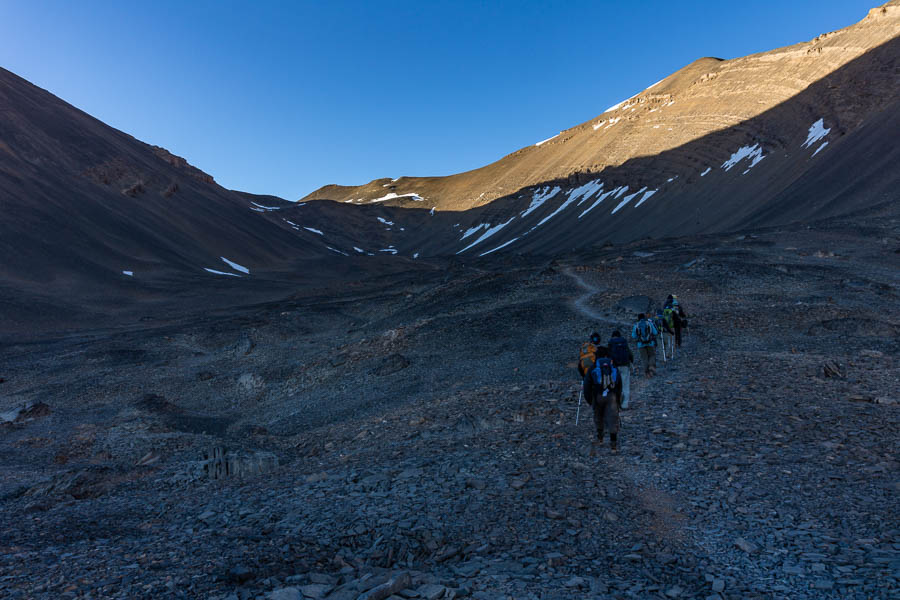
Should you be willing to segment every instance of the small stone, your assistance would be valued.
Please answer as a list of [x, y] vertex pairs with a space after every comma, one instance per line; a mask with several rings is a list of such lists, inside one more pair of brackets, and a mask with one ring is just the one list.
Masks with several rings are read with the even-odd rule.
[[199, 521], [207, 522], [211, 520], [215, 515], [215, 513], [214, 512], [210, 510], [206, 510], [198, 516]]
[[820, 590], [829, 590], [833, 588], [833, 582], [829, 580], [821, 579], [817, 579], [813, 584], [813, 589]]
[[311, 584], [300, 587], [300, 591], [304, 597], [310, 598], [314, 600], [318, 600], [325, 597], [333, 587], [332, 585], [324, 584]]
[[302, 596], [299, 590], [295, 587], [287, 587], [274, 590], [268, 594], [267, 599], [270, 600], [302, 600]]
[[676, 598], [683, 593], [683, 588], [676, 585], [669, 588], [665, 593], [666, 596], [672, 598]]
[[248, 568], [242, 565], [238, 565], [229, 570], [229, 577], [233, 580], [239, 583], [243, 583], [253, 578], [253, 572]]
[[743, 551], [749, 554], [755, 553], [759, 549], [756, 545], [741, 538], [737, 538], [735, 541], [735, 545]]
[[437, 584], [425, 584], [416, 589], [417, 594], [426, 600], [437, 600], [443, 596], [446, 590], [445, 586]]
[[565, 582], [565, 586], [571, 588], [575, 588], [584, 587], [585, 583], [584, 578], [578, 576], [574, 576]]
[[719, 593], [725, 590], [725, 581], [720, 578], [714, 580], [712, 584], [712, 591]]

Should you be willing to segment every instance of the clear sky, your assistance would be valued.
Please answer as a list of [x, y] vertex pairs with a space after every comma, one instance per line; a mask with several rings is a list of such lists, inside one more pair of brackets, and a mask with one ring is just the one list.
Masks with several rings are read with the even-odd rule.
[[105, 122], [147, 142], [168, 148], [210, 174], [223, 186], [295, 200], [328, 183], [355, 185], [380, 177], [444, 175], [476, 168], [589, 119], [701, 56], [732, 58], [800, 42], [856, 22], [881, 0], [627, 1], [390, 1], [355, 2], [136, 0], [0, 0], [0, 64]]

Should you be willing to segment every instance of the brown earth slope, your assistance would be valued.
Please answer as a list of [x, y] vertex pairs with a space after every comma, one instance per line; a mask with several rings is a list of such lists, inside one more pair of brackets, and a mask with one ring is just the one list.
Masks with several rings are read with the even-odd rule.
[[[490, 165], [471, 171], [447, 177], [403, 177], [396, 180], [378, 179], [360, 187], [326, 186], [304, 198], [365, 203], [392, 193], [401, 197], [385, 202], [406, 206], [417, 206], [410, 193], [424, 199], [429, 208], [436, 205], [439, 210], [464, 210], [484, 205], [537, 184], [605, 170], [625, 164], [630, 160], [671, 151], [722, 130], [733, 130], [733, 135], [709, 144], [703, 155], [659, 165], [659, 170], [684, 177], [704, 170], [709, 164], [720, 164], [745, 143], [745, 139], [764, 132], [745, 129], [741, 125], [793, 99], [818, 81], [898, 36], [900, 29], [900, 2], [894, 0], [874, 9], [861, 22], [841, 30], [820, 35], [811, 41], [731, 60], [702, 58], [591, 120], [567, 130], [552, 139], [519, 150]], [[807, 97], [813, 119], [824, 118], [833, 135], [853, 131], [867, 116], [884, 108], [898, 94], [895, 70], [892, 77], [866, 77], [853, 81], [854, 86], [843, 89], [819, 89], [815, 97]], [[812, 121], [786, 118], [777, 125], [783, 140], [799, 137], [802, 142]]]

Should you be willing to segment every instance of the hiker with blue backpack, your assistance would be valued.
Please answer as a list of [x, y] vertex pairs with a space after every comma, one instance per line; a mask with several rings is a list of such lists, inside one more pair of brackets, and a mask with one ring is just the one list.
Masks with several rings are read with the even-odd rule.
[[638, 320], [632, 328], [632, 338], [637, 339], [637, 345], [644, 363], [645, 373], [648, 377], [652, 377], [655, 373], [656, 369], [656, 347], [657, 343], [656, 339], [659, 334], [659, 330], [645, 314], [642, 313], [638, 315]]
[[602, 444], [605, 432], [609, 432], [611, 451], [617, 452], [617, 444], [619, 424], [618, 411], [621, 393], [621, 381], [618, 375], [618, 371], [609, 355], [609, 349], [600, 345], [597, 349], [597, 357], [593, 368], [588, 371], [583, 380], [583, 391], [585, 399], [593, 408], [597, 439], [596, 444]]
[[608, 342], [609, 355], [618, 372], [618, 375], [621, 382], [620, 408], [627, 409], [630, 403], [630, 384], [631, 366], [634, 361], [634, 357], [628, 345], [627, 341], [621, 334], [620, 330], [615, 330]]

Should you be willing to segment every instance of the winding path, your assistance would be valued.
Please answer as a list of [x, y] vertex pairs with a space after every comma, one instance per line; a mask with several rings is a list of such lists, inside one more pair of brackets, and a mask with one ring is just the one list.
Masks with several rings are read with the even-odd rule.
[[570, 267], [566, 267], [563, 272], [575, 282], [578, 287], [585, 291], [584, 293], [577, 297], [573, 302], [576, 311], [589, 318], [607, 322], [612, 322], [609, 318], [599, 313], [589, 306], [588, 303], [591, 297], [602, 290], [598, 287], [590, 285], [580, 276], [572, 271]]

